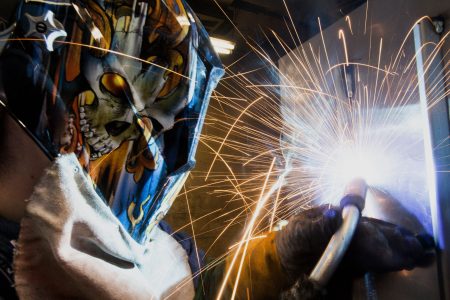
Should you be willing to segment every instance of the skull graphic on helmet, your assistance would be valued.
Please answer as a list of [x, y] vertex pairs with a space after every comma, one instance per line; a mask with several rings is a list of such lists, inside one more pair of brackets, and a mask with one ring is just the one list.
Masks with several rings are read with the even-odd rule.
[[196, 149], [210, 95], [223, 73], [223, 69], [209, 41], [207, 33], [184, 0], [100, 0], [46, 1], [30, 0], [22, 3], [18, 9], [17, 24], [10, 33], [11, 40], [0, 45], [0, 62], [2, 66], [2, 89], [8, 111], [25, 126], [41, 147], [51, 157], [65, 153], [74, 153], [99, 194], [134, 238], [139, 241], [145, 240], [149, 231], [167, 211], [189, 170], [194, 166]]
[[[124, 141], [137, 139], [142, 132], [137, 119], [148, 119], [146, 130], [158, 134], [173, 127], [176, 115], [187, 105], [194, 86], [191, 78], [195, 78], [195, 68], [188, 68], [196, 63], [193, 48], [196, 43], [195, 39], [188, 35], [189, 27], [188, 16], [182, 5], [176, 1], [169, 2], [172, 6], [162, 6], [159, 0], [151, 3], [139, 2], [136, 8], [140, 13], [134, 16], [130, 7], [118, 5], [111, 8], [113, 18], [110, 18], [98, 8], [92, 9], [100, 15], [92, 19], [92, 27], [102, 33], [100, 37], [91, 41], [91, 48], [81, 61], [80, 72], [87, 82], [90, 88], [77, 95], [79, 128], [89, 148], [90, 159], [94, 160], [119, 147]], [[69, 61], [74, 57], [79, 57], [81, 49], [75, 44]], [[104, 51], [106, 45], [110, 45], [109, 51]], [[96, 4], [91, 1], [91, 7]], [[107, 21], [113, 19], [113, 24]]]

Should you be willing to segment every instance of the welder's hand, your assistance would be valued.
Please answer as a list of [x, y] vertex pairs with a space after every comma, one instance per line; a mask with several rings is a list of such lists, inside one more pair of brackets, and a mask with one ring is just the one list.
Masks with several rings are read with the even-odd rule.
[[341, 269], [345, 268], [347, 272], [350, 271], [352, 275], [360, 275], [369, 272], [383, 272], [396, 271], [429, 265], [434, 260], [434, 242], [432, 237], [426, 234], [416, 235], [403, 227], [377, 219], [363, 217], [360, 221], [350, 246], [344, 258]]
[[[341, 270], [345, 268], [345, 273], [352, 276], [361, 274], [368, 271], [375, 272], [380, 272], [410, 269], [416, 266], [425, 264], [430, 261], [430, 255], [427, 250], [433, 246], [432, 240], [425, 236], [417, 237], [407, 230], [396, 225], [379, 220], [368, 218], [361, 218], [348, 251], [341, 265]], [[292, 283], [300, 277], [309, 275], [315, 265], [318, 261], [330, 239], [342, 222], [340, 209], [328, 206], [320, 206], [303, 212], [291, 218], [288, 225], [278, 233], [275, 240], [279, 258], [283, 268]]]
[[287, 226], [277, 233], [275, 241], [280, 262], [291, 284], [300, 276], [309, 275], [316, 263], [319, 259], [332, 236], [340, 226], [342, 222], [341, 214], [339, 209], [328, 206], [320, 206], [302, 212], [290, 218]]

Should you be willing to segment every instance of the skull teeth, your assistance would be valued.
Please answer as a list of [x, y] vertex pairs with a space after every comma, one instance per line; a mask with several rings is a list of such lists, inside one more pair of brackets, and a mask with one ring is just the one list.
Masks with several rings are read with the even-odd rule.
[[108, 141], [110, 140], [104, 142], [99, 139], [94, 137], [94, 139], [89, 141], [88, 139], [88, 141], [91, 146], [95, 152], [99, 153], [99, 152], [103, 154], [111, 152], [113, 147], [112, 148], [111, 141]]
[[91, 152], [91, 159], [95, 160], [103, 155], [110, 153], [112, 151], [112, 147], [108, 146], [105, 146], [100, 149], [96, 150], [94, 147], [93, 151], [95, 152]]
[[105, 148], [102, 152], [101, 150], [102, 155], [104, 155], [110, 152], [111, 152], [111, 148], [109, 147]]
[[98, 147], [95, 147], [95, 145], [99, 142], [99, 138], [96, 136], [94, 134], [92, 138], [88, 138], [87, 141], [90, 145], [94, 146], [94, 147], [97, 151]]
[[[96, 143], [99, 140], [97, 139], [96, 139], [95, 135], [95, 131], [89, 127], [88, 128], [87, 130], [83, 132], [84, 137], [87, 138], [89, 143], [92, 144]], [[96, 140], [91, 140], [94, 139]]]
[[82, 126], [81, 129], [82, 132], [88, 132], [89, 130], [89, 126], [90, 128], [89, 124], [86, 124]]
[[90, 128], [88, 120], [86, 118], [86, 114], [83, 107], [80, 107], [80, 111], [79, 116], [80, 120], [79, 123], [81, 127], [81, 131], [84, 133], [85, 137], [92, 137], [95, 132], [95, 129], [92, 129]]
[[79, 99], [79, 120], [80, 130], [85, 138], [88, 145], [90, 145], [90, 159], [95, 160], [109, 153], [114, 149], [113, 142], [108, 134], [97, 134], [96, 128], [91, 128], [90, 119], [88, 115], [88, 111], [86, 110], [85, 106], [90, 104], [86, 102], [85, 95], [82, 95]]

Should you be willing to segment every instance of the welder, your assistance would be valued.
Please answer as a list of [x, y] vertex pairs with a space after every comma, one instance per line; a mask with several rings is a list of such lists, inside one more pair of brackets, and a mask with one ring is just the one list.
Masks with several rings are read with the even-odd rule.
[[[233, 256], [226, 257], [222, 262], [202, 273], [202, 284], [198, 281], [200, 268], [187, 241], [170, 236], [168, 225], [160, 223], [195, 163], [194, 157], [210, 94], [223, 73], [222, 66], [209, 41], [207, 33], [189, 6], [183, 0], [51, 0], [19, 1], [13, 13], [3, 9], [0, 51], [0, 296], [5, 299], [167, 299], [212, 299], [216, 297]], [[291, 217], [286, 228], [249, 243], [235, 299], [263, 299], [323, 297], [335, 298], [335, 288], [368, 271], [381, 272], [413, 268], [429, 261], [430, 238], [416, 235], [400, 227], [378, 220], [363, 218], [358, 226], [350, 248], [328, 287], [318, 287], [308, 276], [332, 236], [342, 222], [339, 208], [320, 206]], [[221, 297], [228, 300], [232, 294], [239, 269], [233, 268]], [[12, 7], [11, 1], [2, 1], [5, 7]]]

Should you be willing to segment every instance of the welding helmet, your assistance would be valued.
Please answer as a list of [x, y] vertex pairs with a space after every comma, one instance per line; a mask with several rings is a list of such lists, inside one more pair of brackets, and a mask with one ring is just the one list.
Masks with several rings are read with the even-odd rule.
[[27, 0], [19, 4], [14, 25], [1, 33], [0, 51], [2, 103], [10, 114], [23, 125], [43, 150], [52, 158], [64, 153], [74, 153], [90, 178], [95, 189], [135, 240], [145, 242], [149, 232], [165, 214], [195, 162], [194, 157], [209, 98], [223, 72], [220, 62], [212, 48], [205, 29], [185, 2], [181, 0]]

